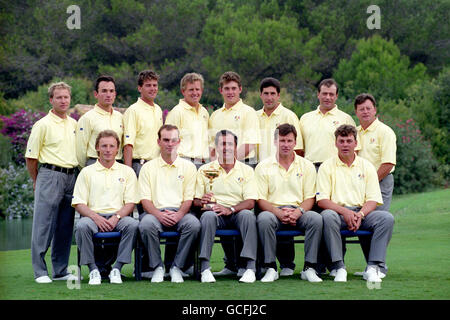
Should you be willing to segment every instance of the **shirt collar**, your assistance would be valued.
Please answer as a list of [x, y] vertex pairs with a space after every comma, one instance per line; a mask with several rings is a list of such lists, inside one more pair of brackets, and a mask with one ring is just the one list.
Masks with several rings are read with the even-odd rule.
[[153, 109], [157, 106], [158, 106], [154, 101], [154, 105], [153, 106], [149, 104], [142, 99], [140, 98], [142, 97], [138, 97], [138, 102], [143, 106], [147, 108], [149, 108]]
[[[335, 157], [335, 162], [337, 166], [341, 166], [348, 167], [344, 162], [343, 163], [337, 154]], [[359, 166], [359, 157], [358, 157], [355, 152], [355, 158], [353, 162], [350, 167], [355, 167]]]
[[95, 165], [95, 169], [98, 171], [104, 171], [113, 170], [117, 170], [119, 167], [119, 165], [117, 161], [116, 160], [111, 168], [107, 168], [102, 165], [99, 161], [98, 159], [97, 159], [94, 165]]
[[179, 155], [172, 164], [169, 164], [162, 158], [161, 153], [158, 157], [158, 161], [159, 167], [178, 167], [179, 165], [180, 159]]
[[48, 113], [52, 120], [56, 122], [56, 123], [60, 123], [64, 121], [67, 121], [69, 116], [69, 114], [68, 116], [67, 114], [65, 119], [61, 118], [52, 112], [52, 111], [51, 109]]
[[272, 115], [268, 116], [267, 115], [264, 111], [264, 107], [260, 110], [262, 110], [261, 116], [270, 117], [273, 115], [276, 115], [277, 116], [281, 114], [281, 111], [283, 107], [281, 103], [279, 103], [279, 104], [271, 114]]
[[368, 131], [375, 131], [378, 126], [380, 122], [377, 117], [376, 119], [375, 117], [375, 120], [371, 123], [368, 128], [364, 130], [361, 124], [359, 127], [359, 131], [361, 132]]
[[[335, 115], [337, 112], [339, 110], [337, 105], [335, 103], [335, 105], [332, 109], [328, 111], [324, 114], [322, 115], [332, 114], [330, 115]], [[320, 110], [320, 105], [319, 105], [316, 110], [317, 110], [317, 113], [322, 114], [322, 112]]]
[[94, 106], [94, 110], [99, 113], [103, 115], [110, 115], [114, 113], [114, 109], [112, 109], [112, 113], [110, 113], [106, 111], [100, 107], [99, 108], [98, 104], [95, 104]]
[[242, 99], [239, 100], [239, 101], [230, 108], [228, 110], [226, 107], [224, 102], [222, 109], [223, 112], [228, 111], [236, 110], [237, 109], [241, 107], [243, 103]]

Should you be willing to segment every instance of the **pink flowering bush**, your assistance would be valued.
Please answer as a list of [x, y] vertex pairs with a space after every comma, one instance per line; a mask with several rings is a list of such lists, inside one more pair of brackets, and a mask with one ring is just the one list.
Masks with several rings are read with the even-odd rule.
[[404, 194], [414, 192], [422, 192], [438, 184], [438, 164], [432, 152], [432, 148], [430, 142], [425, 140], [422, 133], [414, 119], [400, 120], [394, 120], [388, 117], [382, 117], [381, 120], [391, 127], [396, 134], [397, 140], [397, 162], [394, 173], [395, 181], [394, 193], [399, 194]]
[[8, 117], [4, 116], [0, 116], [0, 119], [3, 123], [0, 133], [10, 138], [12, 146], [13, 152], [13, 161], [17, 164], [23, 164], [25, 160], [24, 159], [24, 153], [26, 146], [33, 124], [38, 120], [47, 114], [43, 112], [31, 111], [26, 111], [22, 109]]

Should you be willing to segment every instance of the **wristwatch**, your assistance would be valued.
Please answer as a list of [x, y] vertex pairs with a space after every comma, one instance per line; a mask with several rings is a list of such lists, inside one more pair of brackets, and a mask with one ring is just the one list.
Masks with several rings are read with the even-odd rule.
[[302, 214], [305, 214], [305, 210], [301, 207], [299, 207], [299, 211], [300, 210]]
[[230, 209], [232, 212], [234, 214], [236, 210], [235, 209], [232, 205], [230, 208]]
[[363, 221], [365, 219], [365, 215], [363, 211], [361, 210], [358, 212], [361, 214], [362, 218]]
[[120, 218], [122, 217], [118, 214], [115, 215], [118, 220], [122, 219]]

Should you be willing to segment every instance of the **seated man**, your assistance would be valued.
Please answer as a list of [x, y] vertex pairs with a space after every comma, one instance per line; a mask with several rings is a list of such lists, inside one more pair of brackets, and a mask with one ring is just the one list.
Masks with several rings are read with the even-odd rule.
[[109, 275], [110, 283], [122, 284], [120, 271], [123, 265], [131, 262], [131, 256], [138, 226], [138, 221], [129, 216], [137, 202], [137, 179], [133, 170], [129, 167], [115, 161], [121, 141], [115, 131], [106, 130], [99, 133], [95, 145], [99, 158], [94, 164], [83, 168], [78, 177], [75, 186], [72, 204], [82, 217], [77, 223], [75, 236], [80, 252], [82, 265], [88, 265], [90, 271], [89, 278], [89, 285], [99, 285], [101, 281], [101, 275], [95, 263], [94, 254], [93, 235], [98, 232], [105, 232], [118, 231], [122, 234], [118, 249], [117, 259]]
[[[255, 263], [257, 252], [257, 238], [256, 217], [252, 211], [257, 195], [253, 169], [248, 165], [236, 160], [238, 137], [229, 130], [221, 130], [216, 134], [215, 141], [217, 160], [200, 167], [197, 176], [197, 183], [194, 204], [199, 207], [206, 206], [206, 210], [201, 216], [200, 220], [202, 228], [200, 238], [201, 282], [216, 282], [210, 268], [210, 260], [216, 229], [237, 228], [241, 234], [243, 245], [240, 256], [247, 261], [246, 270], [239, 281], [252, 284], [256, 279], [255, 273], [256, 269]], [[211, 182], [208, 178], [208, 173], [216, 177]]]
[[337, 282], [346, 282], [347, 274], [343, 260], [342, 244], [340, 230], [346, 228], [352, 231], [363, 230], [373, 231], [368, 260], [368, 265], [363, 275], [364, 279], [371, 282], [380, 282], [387, 271], [385, 262], [387, 246], [392, 236], [394, 221], [393, 215], [386, 211], [377, 210], [377, 204], [382, 204], [382, 199], [376, 169], [369, 161], [356, 155], [354, 151], [357, 144], [357, 132], [355, 127], [351, 125], [341, 125], [335, 132], [338, 155], [323, 162], [318, 171], [317, 188], [317, 196], [318, 205], [324, 209], [322, 213], [324, 228], [324, 237], [333, 265], [330, 275], [334, 275]]
[[142, 168], [138, 179], [141, 203], [145, 212], [141, 214], [139, 228], [142, 239], [149, 255], [150, 269], [154, 270], [151, 282], [164, 282], [164, 271], [161, 255], [159, 234], [164, 231], [176, 231], [180, 233], [180, 237], [174, 260], [170, 270], [171, 282], [183, 282], [181, 270], [186, 265], [186, 260], [200, 230], [200, 222], [190, 211], [194, 196], [196, 176], [196, 168], [193, 163], [177, 155], [177, 149], [180, 142], [178, 128], [172, 125], [163, 125], [158, 132], [158, 142], [161, 152], [160, 156], [144, 164]]
[[255, 173], [259, 196], [258, 205], [262, 212], [258, 213], [257, 221], [260, 240], [263, 247], [264, 257], [264, 264], [267, 270], [261, 282], [271, 282], [278, 279], [278, 275], [276, 263], [276, 231], [286, 229], [298, 229], [305, 232], [305, 261], [304, 268], [301, 274], [301, 279], [316, 282], [323, 281], [317, 275], [315, 269], [318, 251], [322, 234], [322, 217], [317, 213], [311, 210], [315, 202], [315, 187], [316, 173], [313, 163], [299, 156], [294, 152], [297, 134], [295, 127], [286, 123], [277, 127], [274, 136], [274, 142], [277, 148], [276, 155], [268, 158], [259, 163], [256, 168]]

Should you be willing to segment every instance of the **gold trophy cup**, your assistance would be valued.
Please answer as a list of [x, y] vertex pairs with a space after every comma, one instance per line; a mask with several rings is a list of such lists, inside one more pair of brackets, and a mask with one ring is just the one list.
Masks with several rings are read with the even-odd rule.
[[[203, 168], [202, 173], [209, 181], [208, 186], [209, 184], [209, 191], [211, 194], [212, 190], [212, 186], [213, 180], [219, 176], [219, 170], [217, 169], [212, 168], [210, 169], [204, 169]], [[216, 201], [212, 195], [210, 202], [206, 204], [204, 204], [202, 210], [209, 210]]]

